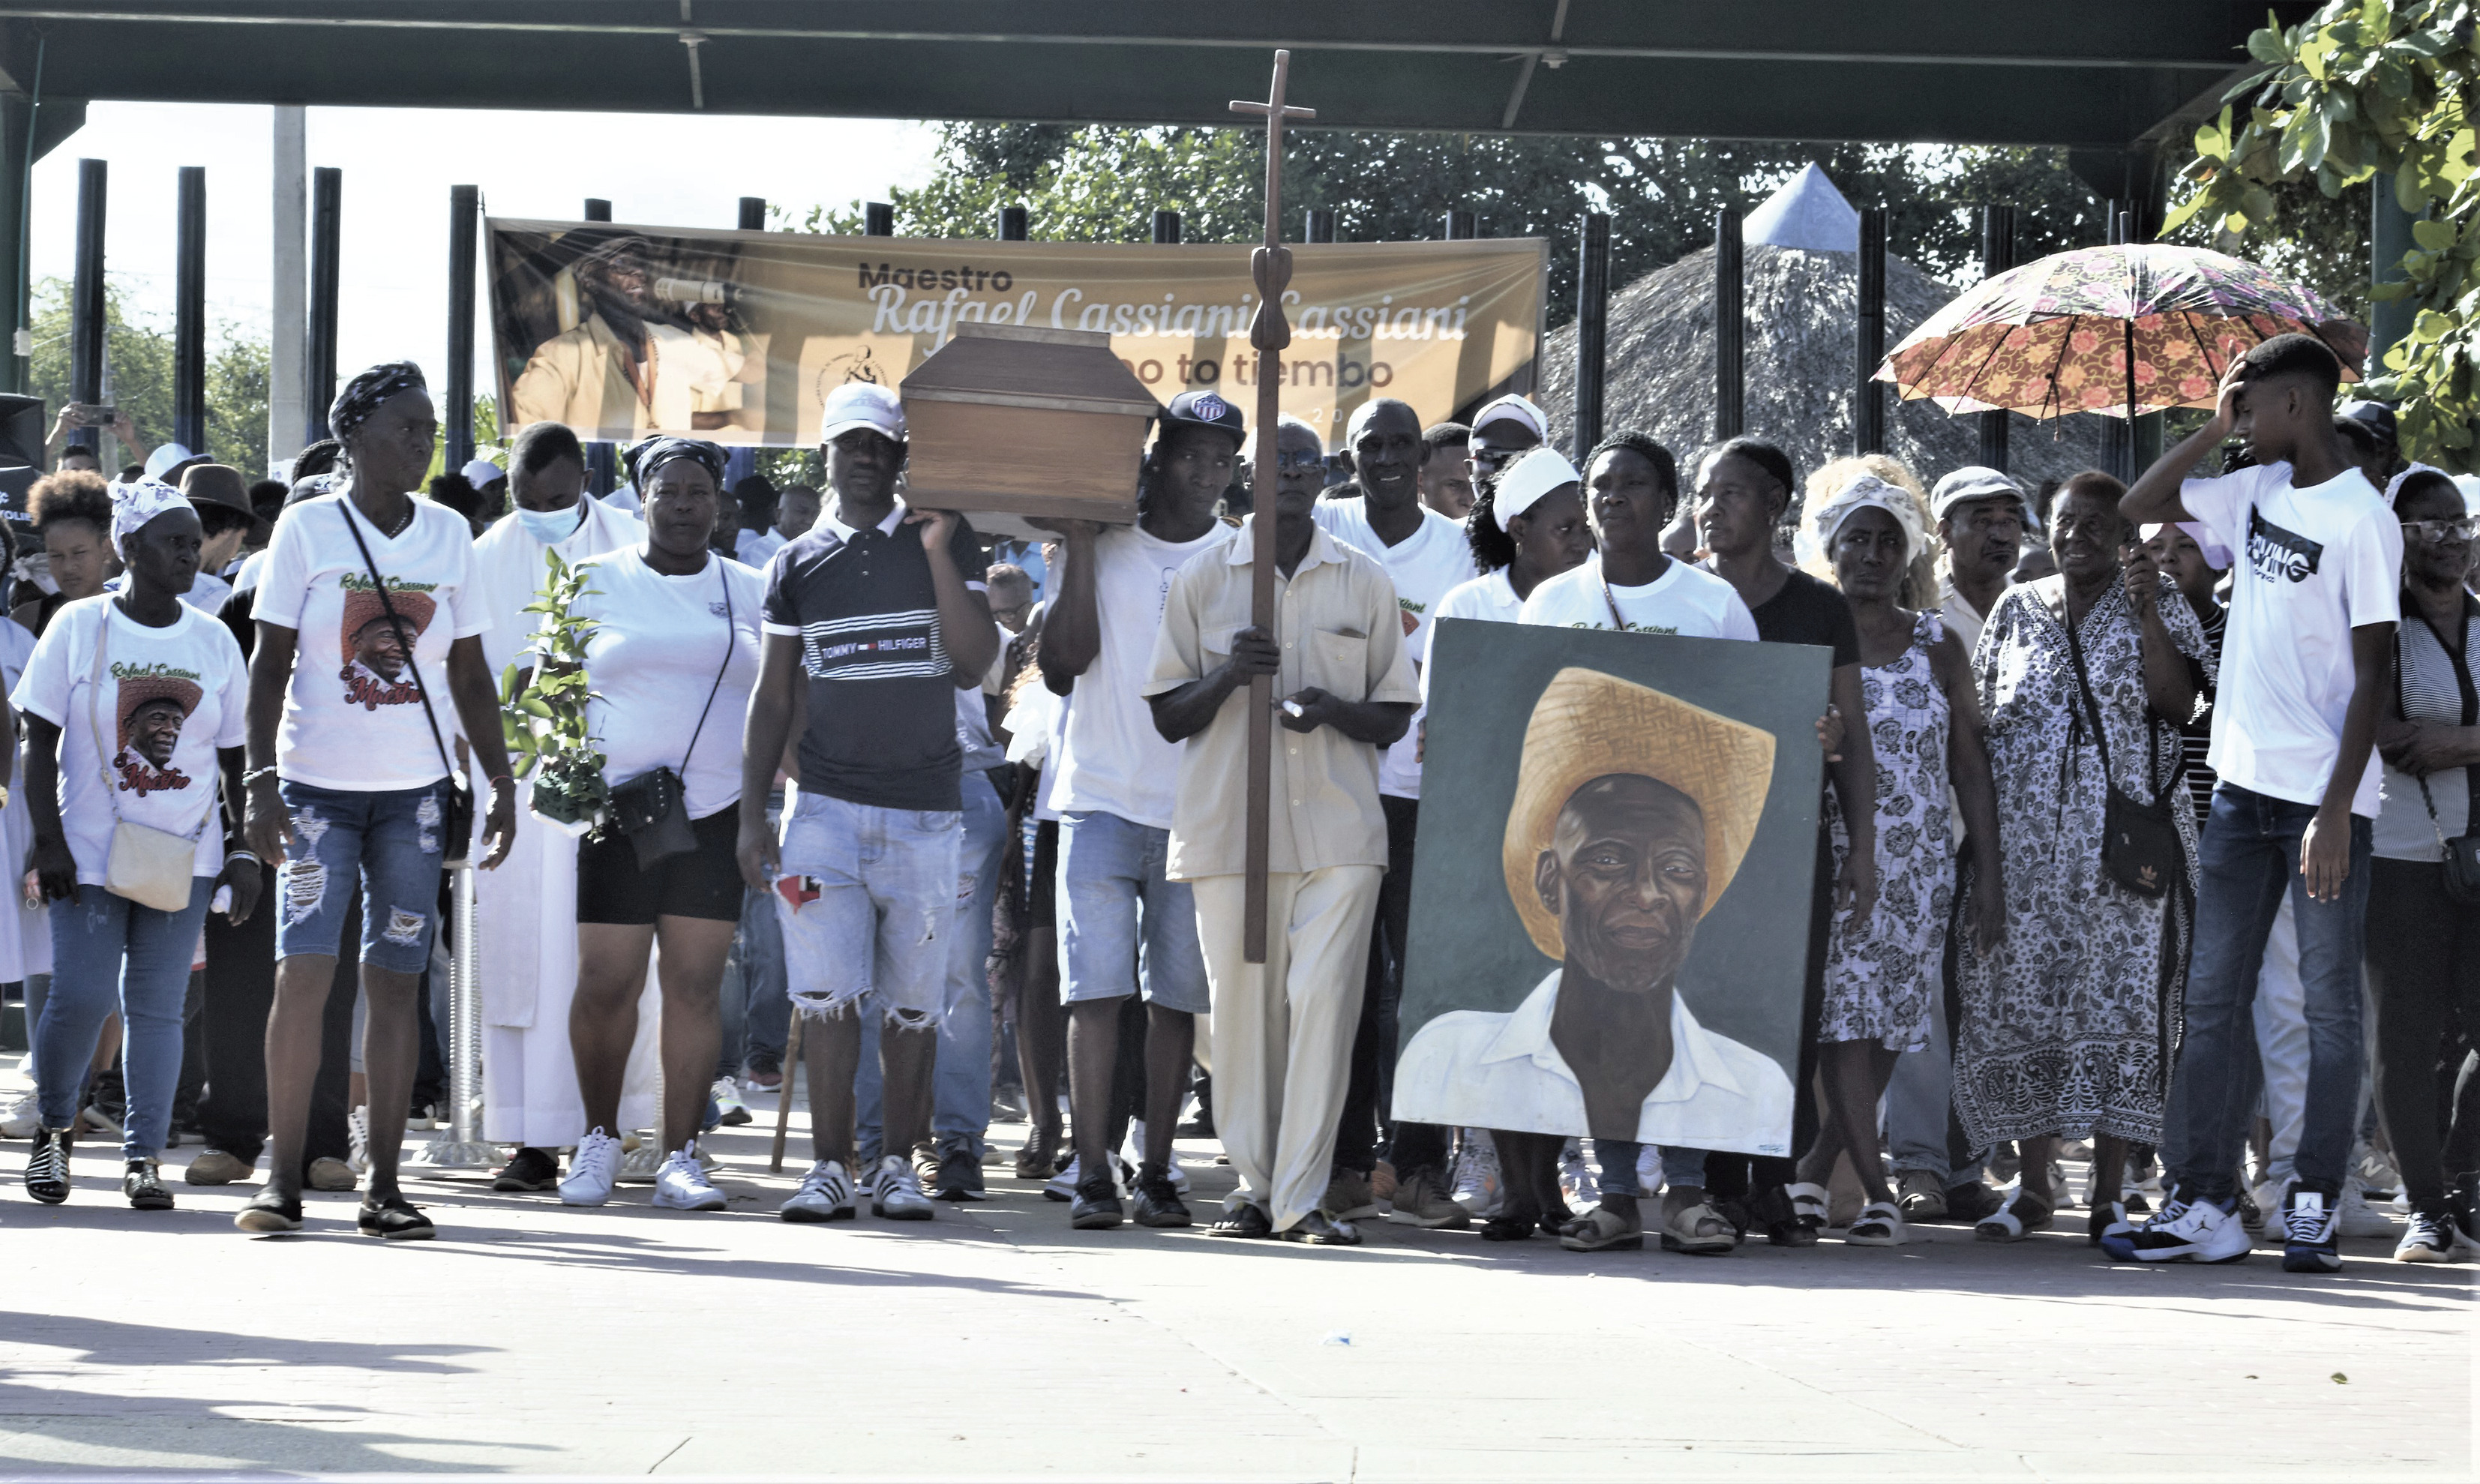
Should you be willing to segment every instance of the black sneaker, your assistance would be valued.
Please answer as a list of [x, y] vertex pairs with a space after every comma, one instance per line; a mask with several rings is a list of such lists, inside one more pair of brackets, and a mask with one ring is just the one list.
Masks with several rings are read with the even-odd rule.
[[366, 1198], [357, 1216], [357, 1230], [361, 1235], [378, 1237], [388, 1241], [429, 1240], [437, 1235], [434, 1224], [400, 1193], [380, 1198]]
[[955, 1149], [942, 1158], [936, 1170], [933, 1193], [937, 1199], [953, 1202], [980, 1201], [987, 1198], [980, 1160], [969, 1152]]
[[1206, 1236], [1242, 1239], [1264, 1239], [1272, 1236], [1271, 1219], [1263, 1208], [1253, 1204], [1243, 1204], [1235, 1210], [1228, 1210], [1224, 1216], [1205, 1228]]
[[61, 1204], [69, 1194], [71, 1131], [66, 1129], [46, 1129], [39, 1133], [23, 1176], [26, 1190], [34, 1200], [46, 1204]]
[[1137, 1225], [1152, 1228], [1183, 1228], [1192, 1225], [1191, 1214], [1165, 1171], [1149, 1165], [1141, 1172], [1136, 1188], [1133, 1219]]
[[1124, 1210], [1115, 1181], [1110, 1175], [1104, 1174], [1082, 1182], [1077, 1186], [1071, 1210], [1072, 1227], [1075, 1229], [1106, 1229], [1118, 1227], [1124, 1218]]
[[2457, 1245], [2454, 1225], [2448, 1209], [2442, 1202], [2432, 1205], [2425, 1205], [2413, 1211], [2393, 1255], [2396, 1262], [2427, 1264], [2441, 1264], [2455, 1262]]
[[168, 1210], [174, 1207], [173, 1193], [162, 1183], [157, 1161], [151, 1158], [127, 1160], [121, 1190], [133, 1210]]
[[494, 1191], [541, 1191], [555, 1189], [560, 1179], [557, 1159], [547, 1150], [528, 1146], [520, 1148], [504, 1166], [495, 1173], [491, 1188]]
[[287, 1197], [273, 1185], [262, 1189], [235, 1216], [235, 1224], [241, 1230], [255, 1236], [282, 1235], [299, 1231], [302, 1223], [301, 1202], [297, 1193]]
[[2339, 1271], [2342, 1266], [2337, 1242], [2338, 1228], [2334, 1199], [2324, 1192], [2295, 1183], [2285, 1195], [2281, 1215], [2285, 1244], [2283, 1264], [2285, 1271], [2308, 1273]]

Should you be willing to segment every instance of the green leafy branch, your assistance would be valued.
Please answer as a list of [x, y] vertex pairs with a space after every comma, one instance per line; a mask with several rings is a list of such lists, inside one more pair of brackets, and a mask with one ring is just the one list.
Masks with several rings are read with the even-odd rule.
[[2474, 0], [2332, 0], [2298, 26], [2271, 24], [2250, 36], [2249, 53], [2265, 67], [2232, 90], [2219, 115], [2196, 132], [2198, 158], [2187, 171], [2199, 188], [2164, 225], [2172, 229], [2192, 218], [2229, 235], [2275, 227], [2274, 184], [2312, 180], [2328, 198], [2379, 173], [2391, 173], [2397, 204], [2415, 217], [2413, 248], [2401, 259], [2402, 281], [2374, 284], [2374, 299], [2409, 301], [2414, 311], [2410, 334], [2388, 351], [2370, 391], [2400, 405], [2400, 436], [2407, 454], [2461, 472], [2473, 468], [2480, 398], [2473, 367], [2480, 350], [2480, 175], [2475, 175], [2474, 92], [2480, 74]]
[[533, 647], [535, 662], [530, 670], [510, 663], [501, 678], [502, 721], [515, 775], [532, 778], [530, 806], [545, 817], [574, 824], [597, 817], [606, 801], [605, 760], [588, 723], [589, 704], [594, 699], [584, 668], [586, 645], [599, 624], [573, 611], [578, 600], [594, 593], [583, 568], [564, 562], [555, 550], [546, 550], [549, 574], [535, 600], [522, 611], [543, 617]]

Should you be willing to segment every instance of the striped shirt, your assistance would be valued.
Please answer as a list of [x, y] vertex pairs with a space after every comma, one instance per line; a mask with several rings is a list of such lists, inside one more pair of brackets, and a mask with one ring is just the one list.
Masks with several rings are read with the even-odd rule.
[[[763, 613], [766, 633], [799, 638], [808, 692], [807, 726], [798, 747], [801, 788], [853, 803], [898, 809], [951, 811], [961, 807], [955, 674], [943, 641], [929, 564], [917, 530], [902, 525], [906, 510], [899, 504], [879, 526], [858, 531], [824, 513], [810, 532], [784, 547], [769, 563]], [[971, 590], [983, 589], [984, 563], [975, 535], [960, 519], [949, 541], [949, 553]]]
[[[2208, 762], [2214, 695], [2211, 670], [2202, 683], [2198, 714], [2181, 728], [2185, 775], [2200, 827], [2209, 815], [2211, 797], [2218, 778]], [[2209, 598], [2190, 601], [2217, 667], [2228, 623], [2228, 609]]]

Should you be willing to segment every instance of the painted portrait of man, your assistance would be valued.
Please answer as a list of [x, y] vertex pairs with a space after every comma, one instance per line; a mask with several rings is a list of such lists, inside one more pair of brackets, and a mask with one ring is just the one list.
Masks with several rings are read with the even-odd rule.
[[417, 643], [435, 612], [435, 600], [421, 592], [392, 591], [388, 596], [396, 610], [392, 621], [378, 593], [355, 588], [346, 593], [340, 636], [345, 655], [341, 676], [349, 702], [375, 710], [380, 705], [417, 704], [421, 697], [413, 676], [411, 646]]
[[172, 765], [183, 726], [204, 695], [197, 682], [177, 675], [133, 676], [116, 681], [117, 732], [114, 765], [118, 789], [140, 796], [187, 787], [193, 780]]

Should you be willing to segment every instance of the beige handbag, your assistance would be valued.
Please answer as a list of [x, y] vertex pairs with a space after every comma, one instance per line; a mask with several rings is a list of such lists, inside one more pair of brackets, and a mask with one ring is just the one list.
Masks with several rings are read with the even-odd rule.
[[216, 809], [213, 789], [199, 826], [186, 836], [118, 818], [116, 784], [97, 704], [107, 676], [106, 655], [110, 627], [109, 605], [100, 616], [90, 691], [90, 729], [96, 748], [102, 783], [116, 821], [106, 867], [105, 889], [131, 901], [167, 912], [184, 911], [192, 902], [196, 846]]

